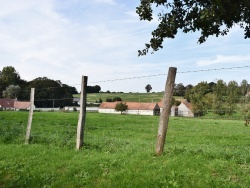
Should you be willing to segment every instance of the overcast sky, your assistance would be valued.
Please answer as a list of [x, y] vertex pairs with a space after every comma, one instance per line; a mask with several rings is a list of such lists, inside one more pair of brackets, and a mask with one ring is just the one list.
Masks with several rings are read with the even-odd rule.
[[[101, 81], [159, 74], [166, 74], [169, 67], [177, 67], [177, 72], [240, 66], [248, 66], [250, 61], [249, 46], [250, 39], [244, 39], [243, 30], [235, 26], [227, 36], [217, 38], [212, 36], [203, 45], [196, 44], [200, 33], [191, 33], [187, 34], [179, 33], [175, 39], [169, 39], [165, 41], [163, 49], [153, 54], [149, 54], [145, 57], [138, 57], [138, 50], [144, 48], [144, 44], [150, 40], [151, 32], [157, 26], [157, 19], [150, 22], [140, 21], [135, 11], [140, 2], [139, 0], [32, 0], [0, 0], [0, 69], [6, 66], [13, 66], [19, 73], [22, 79], [29, 81], [39, 77], [47, 77], [78, 88], [81, 81], [81, 75], [88, 76], [89, 85], [101, 85], [102, 91], [145, 92], [145, 84], [151, 84], [153, 92], [164, 91], [166, 75], [161, 76], [110, 82], [96, 82]], [[249, 68], [192, 73], [178, 73], [176, 77], [176, 83], [190, 84], [194, 85], [201, 81], [214, 82], [219, 79], [226, 81], [234, 80], [239, 83], [244, 79], [250, 80]]]

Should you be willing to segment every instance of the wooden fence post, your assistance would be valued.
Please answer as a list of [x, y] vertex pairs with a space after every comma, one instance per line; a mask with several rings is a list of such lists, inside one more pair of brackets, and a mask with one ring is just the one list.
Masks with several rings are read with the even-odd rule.
[[31, 88], [30, 97], [30, 104], [29, 115], [27, 127], [26, 133], [25, 144], [28, 144], [30, 139], [30, 135], [32, 122], [33, 114], [34, 100], [35, 88]]
[[86, 94], [87, 86], [87, 81], [88, 77], [86, 76], [82, 76], [81, 90], [80, 101], [80, 111], [78, 121], [77, 132], [76, 149], [79, 150], [80, 150], [83, 145], [84, 137], [84, 131], [86, 115], [86, 104], [87, 96], [86, 98], [87, 92]]
[[173, 95], [173, 91], [174, 87], [176, 74], [177, 68], [173, 67], [170, 67], [168, 73], [168, 75], [165, 87], [165, 91], [163, 101], [163, 108], [161, 113], [158, 131], [156, 149], [156, 155], [160, 155], [163, 153], [164, 145], [166, 137], [167, 130], [168, 126], [169, 117], [171, 110], [171, 103]]

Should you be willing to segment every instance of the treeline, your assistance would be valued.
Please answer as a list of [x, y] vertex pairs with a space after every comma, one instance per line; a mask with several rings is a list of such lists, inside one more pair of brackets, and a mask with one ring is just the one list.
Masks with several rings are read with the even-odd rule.
[[175, 85], [174, 92], [174, 96], [182, 96], [186, 99], [191, 102], [193, 107], [193, 111], [197, 116], [201, 116], [211, 111], [215, 114], [222, 116], [225, 115], [232, 115], [240, 110], [244, 117], [250, 117], [250, 97], [248, 97], [248, 91], [250, 90], [250, 86], [247, 80], [243, 80], [239, 85], [236, 81], [230, 81], [227, 83], [222, 80], [218, 80], [216, 83], [212, 82], [208, 83], [203, 81], [194, 86], [190, 85], [185, 86], [181, 83]]
[[[35, 87], [35, 107], [57, 107], [72, 106], [73, 100], [73, 94], [79, 94], [76, 88], [63, 83], [59, 80], [53, 80], [46, 77], [39, 77], [34, 79], [30, 81], [23, 80], [19, 74], [13, 66], [8, 66], [3, 68], [0, 72], [0, 97], [4, 98], [8, 98], [27, 101], [30, 99], [30, 89]], [[94, 92], [92, 93], [97, 93], [101, 90], [101, 86], [88, 86], [87, 91], [89, 93]]]

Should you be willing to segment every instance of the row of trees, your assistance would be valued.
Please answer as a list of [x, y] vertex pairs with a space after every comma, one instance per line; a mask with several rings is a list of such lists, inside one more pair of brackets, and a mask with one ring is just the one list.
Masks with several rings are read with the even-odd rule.
[[[8, 66], [3, 68], [0, 72], [0, 97], [16, 99], [21, 100], [29, 100], [30, 96], [30, 89], [35, 87], [35, 107], [63, 107], [68, 105], [72, 105], [73, 98], [73, 94], [78, 94], [77, 90], [76, 88], [63, 83], [59, 80], [53, 80], [46, 77], [39, 77], [34, 79], [30, 81], [26, 81], [22, 79], [18, 72], [12, 66]], [[92, 87], [88, 87], [88, 92], [98, 92], [101, 90], [100, 86], [96, 86]]]
[[[192, 103], [193, 107], [193, 112], [199, 116], [203, 115], [211, 109], [214, 113], [218, 115], [226, 115], [224, 114], [230, 115], [234, 114], [240, 106], [242, 113], [247, 113], [250, 109], [248, 105], [249, 101], [249, 97], [245, 97], [246, 93], [250, 88], [250, 86], [246, 80], [243, 80], [240, 85], [235, 81], [231, 81], [226, 84], [223, 80], [219, 80], [215, 83], [200, 82], [195, 86], [189, 85], [185, 87], [182, 87], [182, 84], [177, 84], [175, 88], [175, 93], [182, 94], [186, 99]], [[242, 106], [237, 104], [244, 104]]]
[[[187, 98], [189, 97], [189, 93], [194, 86], [191, 84], [189, 84], [185, 86], [181, 83], [179, 83], [175, 85], [173, 95], [176, 96], [185, 96], [183, 97]], [[237, 92], [239, 96], [243, 96], [246, 95], [247, 91], [250, 90], [250, 84], [248, 84], [248, 81], [244, 79], [239, 85], [237, 82], [233, 81], [237, 87]], [[207, 83], [208, 82], [204, 82], [202, 83], [206, 85], [204, 89], [206, 89], [205, 93], [209, 93], [214, 92], [214, 91], [217, 87], [217, 83], [213, 82]], [[228, 84], [228, 85], [222, 80], [218, 80], [220, 85], [220, 82], [223, 82], [223, 86], [224, 85], [226, 89], [226, 87], [231, 85], [230, 81]]]

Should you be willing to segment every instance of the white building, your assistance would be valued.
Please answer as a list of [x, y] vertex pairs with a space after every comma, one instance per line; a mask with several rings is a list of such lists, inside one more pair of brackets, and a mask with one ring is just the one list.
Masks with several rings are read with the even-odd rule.
[[194, 117], [194, 113], [192, 111], [192, 107], [191, 103], [189, 103], [186, 99], [182, 99], [184, 100], [181, 100], [181, 103], [178, 107], [178, 116], [189, 117]]
[[[192, 111], [192, 104], [190, 103], [185, 99], [176, 99], [178, 100], [182, 103], [178, 106], [172, 106], [171, 109], [170, 116], [175, 116], [190, 117], [194, 117], [194, 115]], [[159, 104], [161, 111], [162, 112], [163, 105], [163, 101], [160, 101]]]
[[116, 104], [121, 103], [125, 103], [128, 107], [124, 114], [129, 114], [146, 115], [159, 115], [160, 111], [160, 108], [158, 104], [156, 103], [146, 103], [130, 102], [126, 102], [119, 101], [115, 102], [102, 102], [98, 110], [99, 113], [109, 113], [120, 114], [120, 112], [116, 111], [115, 108]]

